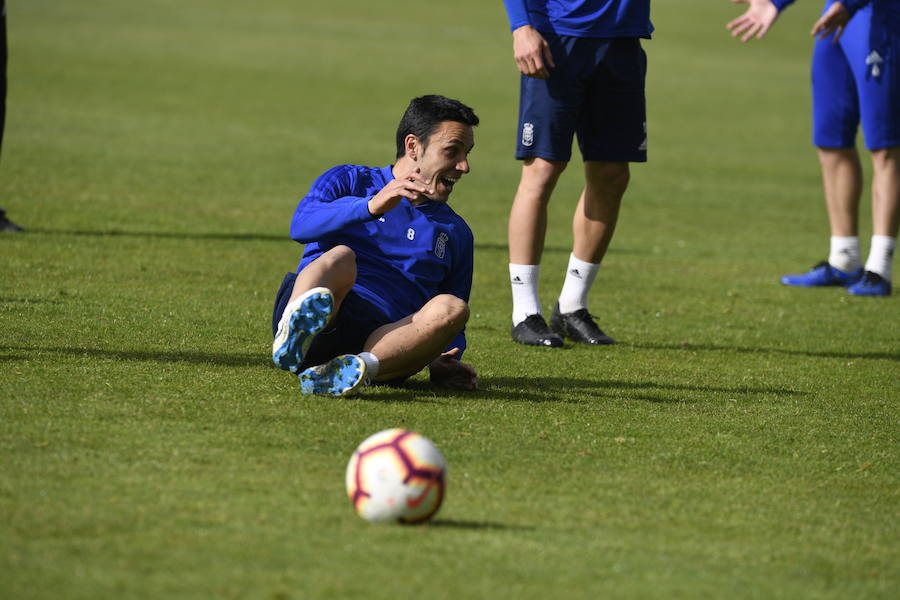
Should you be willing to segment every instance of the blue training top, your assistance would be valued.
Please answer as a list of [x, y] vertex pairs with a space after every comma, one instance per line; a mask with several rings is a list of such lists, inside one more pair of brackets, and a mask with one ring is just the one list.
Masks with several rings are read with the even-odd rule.
[[[474, 236], [465, 221], [444, 202], [427, 202], [414, 206], [404, 197], [396, 207], [380, 217], [370, 215], [367, 202], [394, 178], [391, 166], [376, 168], [354, 165], [341, 165], [329, 169], [316, 180], [307, 194], [298, 204], [291, 223], [291, 239], [306, 245], [298, 272], [326, 251], [338, 245], [347, 245], [356, 253], [357, 277], [353, 291], [380, 309], [393, 322], [414, 313], [437, 294], [448, 293], [469, 302], [473, 270]], [[463, 330], [446, 349], [461, 348], [459, 358], [467, 346]]]
[[578, 37], [603, 38], [630, 37], [649, 37], [653, 30], [650, 20], [650, 0], [504, 0], [512, 31], [524, 25], [530, 25], [539, 31]]
[[[850, 15], [853, 16], [859, 9], [873, 1], [874, 0], [840, 0]], [[789, 5], [793, 3], [796, 0], [771, 0], [780, 12]], [[833, 4], [835, 0], [830, 1], [825, 3], [829, 5]], [[878, 0], [875, 0], [875, 4], [879, 4]]]

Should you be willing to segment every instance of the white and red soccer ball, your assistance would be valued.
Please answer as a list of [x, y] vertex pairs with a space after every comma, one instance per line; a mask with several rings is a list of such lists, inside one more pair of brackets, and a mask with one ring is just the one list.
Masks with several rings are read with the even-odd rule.
[[366, 521], [377, 522], [420, 523], [428, 520], [438, 511], [444, 498], [446, 483], [446, 462], [437, 448], [431, 441], [417, 433], [402, 429], [390, 429], [374, 434], [363, 441], [354, 452], [348, 464], [346, 474], [346, 485], [347, 493], [357, 513]]

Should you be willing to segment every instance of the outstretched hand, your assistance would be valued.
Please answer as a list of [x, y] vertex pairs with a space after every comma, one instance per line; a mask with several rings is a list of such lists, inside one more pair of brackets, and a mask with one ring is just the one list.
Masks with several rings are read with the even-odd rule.
[[406, 198], [412, 202], [420, 200], [425, 196], [434, 194], [433, 181], [429, 182], [421, 176], [419, 167], [415, 167], [402, 176], [391, 181], [369, 200], [368, 205], [369, 212], [374, 216], [379, 216], [383, 215], [397, 206], [402, 198]]
[[750, 5], [747, 10], [739, 17], [729, 22], [725, 27], [731, 31], [731, 37], [740, 37], [742, 42], [746, 42], [753, 38], [760, 39], [765, 36], [768, 31], [777, 19], [779, 14], [776, 6], [769, 0], [730, 0], [734, 3], [739, 4], [745, 3]]
[[824, 38], [834, 32], [833, 43], [837, 43], [850, 19], [850, 13], [841, 2], [836, 2], [831, 5], [826, 13], [816, 21], [811, 32], [811, 36], [817, 36], [820, 38]]
[[545, 39], [539, 32], [529, 25], [525, 25], [513, 31], [513, 42], [514, 58], [521, 73], [527, 76], [542, 79], [548, 78], [550, 74], [549, 69], [555, 67], [549, 45]]
[[448, 388], [470, 391], [477, 390], [478, 384], [476, 372], [473, 367], [455, 358], [460, 352], [458, 347], [443, 353], [436, 359], [429, 364], [430, 378], [433, 384]]

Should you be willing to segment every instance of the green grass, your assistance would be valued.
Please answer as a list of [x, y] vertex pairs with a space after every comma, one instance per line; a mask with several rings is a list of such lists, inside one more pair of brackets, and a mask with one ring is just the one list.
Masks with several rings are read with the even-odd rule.
[[[723, 25], [739, 10], [726, 2], [654, 2], [655, 37], [644, 45], [649, 55], [650, 163], [636, 166], [615, 240], [591, 298], [592, 309], [620, 346], [549, 351], [510, 344], [505, 222], [519, 170], [512, 158], [518, 80], [501, 3], [341, 2], [142, 2], [29, 0], [9, 3], [10, 91], [0, 179], [0, 202], [29, 233], [0, 236], [0, 598], [102, 598], [891, 598], [900, 587], [898, 421], [900, 393], [898, 299], [852, 299], [840, 290], [790, 290], [776, 284], [779, 274], [807, 267], [826, 252], [828, 231], [808, 122], [808, 30], [819, 6], [807, 1], [791, 8], [764, 42], [745, 47], [728, 38]], [[286, 238], [292, 207], [320, 172], [343, 161], [382, 165], [391, 161], [394, 129], [409, 97], [434, 92], [461, 98], [481, 115], [471, 173], [454, 194], [453, 205], [474, 226], [477, 253], [467, 358], [480, 372], [482, 392], [462, 395], [432, 390], [421, 375], [401, 390], [376, 389], [350, 401], [300, 397], [295, 380], [268, 364], [270, 305], [282, 274], [295, 267], [301, 249]], [[374, 431], [397, 426], [418, 430], [435, 441], [449, 461], [449, 497], [434, 523], [424, 527], [371, 526], [356, 517], [343, 492], [343, 469], [355, 445]], [[571, 240], [569, 223], [581, 180], [577, 160], [564, 175], [554, 198], [542, 279], [543, 298], [549, 305], [560, 287]], [[863, 240], [871, 233], [868, 209], [862, 213]]]

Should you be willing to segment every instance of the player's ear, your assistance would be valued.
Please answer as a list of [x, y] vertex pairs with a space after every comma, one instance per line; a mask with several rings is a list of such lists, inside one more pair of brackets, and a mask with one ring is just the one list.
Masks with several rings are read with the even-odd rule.
[[417, 137], [413, 134], [408, 134], [405, 139], [405, 152], [407, 157], [414, 161], [416, 161], [421, 151], [421, 146]]

